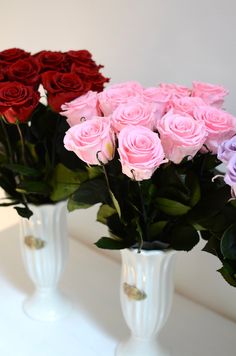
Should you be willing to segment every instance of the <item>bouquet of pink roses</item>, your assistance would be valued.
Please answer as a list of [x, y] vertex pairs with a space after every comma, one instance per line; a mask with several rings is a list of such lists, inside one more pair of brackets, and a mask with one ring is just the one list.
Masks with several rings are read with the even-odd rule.
[[[138, 82], [128, 82], [110, 86], [98, 94], [92, 91], [81, 97], [63, 106], [63, 115], [67, 116], [71, 128], [66, 132], [64, 143], [67, 150], [72, 151], [83, 161], [91, 166], [89, 179], [85, 180], [72, 195], [68, 204], [69, 210], [88, 207], [97, 203], [101, 203], [96, 220], [108, 225], [111, 237], [103, 237], [96, 243], [98, 247], [116, 249], [131, 247], [140, 249], [165, 249], [170, 248], [189, 251], [199, 240], [199, 230], [202, 237], [207, 240], [205, 250], [215, 254], [221, 259], [223, 266], [220, 272], [232, 284], [236, 286], [236, 241], [232, 234], [232, 229], [236, 230], [234, 223], [236, 216], [235, 202], [232, 198], [230, 185], [235, 193], [236, 181], [236, 159], [235, 150], [236, 118], [222, 109], [223, 102], [227, 92], [223, 87], [205, 83], [193, 82], [192, 88], [171, 84], [162, 84], [157, 87], [143, 88]], [[217, 166], [221, 163], [219, 159], [229, 162], [225, 180], [217, 179]], [[221, 148], [217, 158], [218, 146]]]
[[[0, 52], [0, 187], [7, 193], [7, 201], [0, 204], [0, 206], [14, 205], [20, 215], [26, 217], [30, 216], [31, 212], [28, 208], [28, 202], [38, 205], [57, 202], [66, 198], [75, 188], [74, 179], [78, 180], [84, 173], [79, 160], [75, 160], [72, 154], [64, 149], [63, 141], [64, 135], [69, 126], [64, 117], [60, 115], [61, 105], [86, 93], [90, 90], [97, 92], [101, 91], [108, 80], [100, 73], [101, 65], [97, 65], [93, 59], [91, 53], [85, 50], [61, 52], [57, 51], [43, 51], [33, 54], [18, 48], [12, 48]], [[41, 103], [39, 89], [41, 93], [45, 103]]]

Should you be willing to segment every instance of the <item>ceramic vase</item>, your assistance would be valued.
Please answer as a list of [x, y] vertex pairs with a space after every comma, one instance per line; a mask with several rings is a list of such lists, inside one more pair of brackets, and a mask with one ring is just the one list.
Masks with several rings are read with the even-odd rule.
[[158, 340], [158, 334], [165, 323], [171, 309], [174, 285], [173, 280], [173, 274], [176, 252], [171, 250], [169, 251], [142, 251], [138, 254], [137, 250], [125, 249], [121, 251], [122, 265], [120, 291], [121, 305], [124, 318], [130, 330], [130, 337], [125, 341], [120, 343], [116, 350], [116, 356], [169, 356], [170, 352], [162, 347]]
[[22, 256], [27, 274], [33, 283], [35, 288], [34, 293], [27, 298], [23, 304], [23, 310], [28, 316], [36, 320], [45, 321], [54, 321], [66, 316], [71, 309], [71, 305], [58, 289], [58, 283], [63, 271], [68, 254], [68, 242], [66, 212], [66, 202], [61, 202], [54, 204], [42, 205], [38, 206], [32, 205], [28, 205], [33, 213], [29, 220], [24, 218], [20, 219], [20, 240]]

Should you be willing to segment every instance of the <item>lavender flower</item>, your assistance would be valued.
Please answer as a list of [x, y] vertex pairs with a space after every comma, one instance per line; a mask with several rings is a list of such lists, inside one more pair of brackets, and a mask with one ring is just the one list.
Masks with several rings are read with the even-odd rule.
[[227, 165], [227, 168], [226, 173], [224, 179], [225, 183], [231, 186], [232, 193], [232, 197], [236, 198], [236, 154], [234, 154], [229, 161]]
[[227, 164], [234, 155], [236, 155], [236, 136], [233, 136], [232, 138], [221, 143], [218, 148], [218, 153], [217, 158], [224, 163]]

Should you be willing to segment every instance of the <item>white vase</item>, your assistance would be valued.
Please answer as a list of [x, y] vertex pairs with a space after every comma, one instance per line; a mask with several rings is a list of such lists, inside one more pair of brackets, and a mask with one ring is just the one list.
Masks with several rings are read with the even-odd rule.
[[138, 254], [136, 250], [126, 249], [121, 251], [122, 263], [120, 294], [122, 311], [127, 324], [131, 332], [130, 337], [125, 341], [119, 344], [116, 350], [116, 356], [169, 356], [170, 352], [162, 347], [158, 341], [158, 334], [168, 318], [172, 303], [172, 299], [174, 286], [173, 281], [173, 274], [176, 251], [142, 251]]
[[62, 274], [68, 253], [68, 241], [66, 215], [66, 202], [58, 202], [60, 203], [37, 206], [29, 204], [29, 207], [33, 213], [29, 220], [24, 218], [20, 219], [20, 242], [23, 259], [26, 270], [35, 287], [34, 293], [26, 299], [23, 305], [24, 312], [30, 317], [36, 320], [45, 321], [54, 321], [66, 316], [71, 308], [70, 304], [58, 289], [57, 285]]

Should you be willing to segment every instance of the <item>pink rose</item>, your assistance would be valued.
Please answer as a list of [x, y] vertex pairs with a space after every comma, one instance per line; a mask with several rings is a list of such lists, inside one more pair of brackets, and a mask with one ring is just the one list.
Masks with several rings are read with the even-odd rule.
[[144, 102], [149, 103], [149, 105], [153, 105], [156, 119], [160, 119], [164, 114], [166, 110], [171, 97], [171, 94], [167, 91], [166, 90], [159, 87], [148, 87], [150, 88], [146, 88], [143, 92], [143, 98]]
[[206, 106], [200, 107], [194, 110], [194, 117], [198, 120], [204, 121], [208, 135], [205, 144], [210, 151], [214, 154], [216, 154], [218, 149], [219, 144], [220, 144], [225, 140], [230, 139], [236, 132], [236, 118], [224, 111], [210, 106]]
[[122, 167], [122, 172], [129, 177], [138, 181], [150, 179], [155, 170], [163, 163], [168, 161], [164, 159], [164, 153], [162, 145], [158, 135], [149, 129], [145, 127], [141, 126], [134, 126], [130, 125], [132, 126], [127, 126], [121, 130], [118, 139], [118, 143], [119, 147], [118, 150]]
[[109, 116], [120, 104], [124, 104], [131, 101], [132, 100], [140, 100], [142, 93], [143, 89], [141, 85], [137, 82], [127, 82], [123, 83], [112, 85], [98, 94], [98, 98], [100, 107], [104, 115], [105, 116]]
[[83, 122], [70, 128], [66, 133], [64, 140], [64, 144], [66, 149], [73, 152], [82, 160], [88, 164], [95, 165], [99, 165], [101, 162], [105, 164], [114, 157], [115, 143], [115, 136], [113, 132], [110, 127], [110, 122], [108, 119], [101, 117], [95, 117], [90, 120]]
[[195, 97], [199, 97], [203, 99], [206, 104], [211, 105], [217, 108], [221, 108], [224, 102], [224, 98], [228, 93], [228, 92], [224, 87], [207, 83], [205, 83], [194, 81], [192, 84], [193, 88], [192, 89], [192, 96]]
[[157, 128], [160, 134], [161, 141], [167, 158], [171, 161], [177, 164], [181, 162], [183, 158], [189, 156], [194, 157], [196, 153], [200, 150], [205, 141], [207, 134], [204, 123], [203, 121], [197, 121], [191, 116], [185, 113], [176, 113], [171, 110], [159, 120]]
[[132, 103], [123, 104], [119, 105], [114, 111], [111, 116], [112, 127], [116, 133], [121, 132], [122, 128], [128, 125], [139, 125], [147, 127], [153, 130], [155, 123], [155, 116], [152, 107], [148, 104], [143, 103], [139, 102], [130, 102]]
[[177, 98], [173, 99], [170, 105], [174, 110], [174, 111], [183, 112], [188, 114], [192, 116], [195, 109], [196, 108], [200, 106], [204, 106], [206, 105], [204, 101], [200, 98], [196, 97], [183, 97], [181, 98]]
[[92, 91], [88, 91], [87, 93], [69, 102], [62, 105], [60, 109], [65, 110], [59, 114], [67, 117], [67, 121], [70, 126], [73, 126], [80, 123], [82, 121], [81, 118], [90, 119], [95, 116], [99, 116], [100, 115], [100, 111], [98, 106], [97, 93]]
[[179, 98], [183, 97], [190, 96], [191, 92], [191, 90], [187, 87], [180, 85], [168, 83], [161, 83], [159, 87], [161, 88], [170, 94], [172, 99], [175, 98]]

